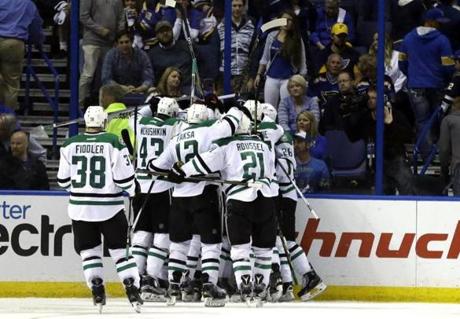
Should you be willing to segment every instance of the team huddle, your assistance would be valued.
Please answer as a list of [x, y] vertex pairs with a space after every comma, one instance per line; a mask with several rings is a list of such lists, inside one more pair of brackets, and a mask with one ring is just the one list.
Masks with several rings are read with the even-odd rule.
[[[188, 107], [185, 120], [176, 117], [180, 110], [175, 98], [160, 98], [155, 114], [145, 110], [130, 118], [132, 128], [136, 135], [134, 153], [136, 166], [132, 164], [128, 148], [113, 134], [104, 131], [108, 116], [100, 106], [90, 106], [85, 113], [86, 132], [68, 139], [62, 147], [58, 176], [58, 184], [70, 192], [69, 209], [76, 251], [81, 255], [86, 283], [92, 292], [94, 304], [101, 310], [106, 301], [102, 269], [102, 234], [130, 302], [138, 312], [144, 301], [166, 302], [172, 306], [178, 299], [186, 302], [203, 300], [206, 307], [222, 307], [228, 301], [262, 304], [267, 301], [274, 302], [294, 301], [293, 284], [298, 276], [303, 278], [298, 296], [303, 301], [309, 300], [325, 290], [326, 286], [311, 266], [303, 250], [295, 241], [295, 211], [298, 197], [294, 183], [295, 161], [292, 138], [275, 121], [277, 115], [274, 106], [250, 100], [229, 109], [225, 114], [218, 116], [204, 104], [195, 103]], [[123, 191], [129, 194], [135, 217], [132, 234], [124, 208]]]

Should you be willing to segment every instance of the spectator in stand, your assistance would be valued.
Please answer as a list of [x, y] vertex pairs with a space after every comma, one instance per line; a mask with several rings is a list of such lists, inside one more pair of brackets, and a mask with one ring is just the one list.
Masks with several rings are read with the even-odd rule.
[[295, 74], [299, 74], [305, 77], [307, 73], [305, 49], [298, 27], [295, 13], [289, 11], [281, 13], [280, 18], [287, 18], [287, 25], [283, 27], [278, 31], [274, 31], [268, 34], [263, 53], [254, 82], [256, 88], [261, 84], [261, 80], [265, 75], [264, 101], [278, 108], [279, 100], [288, 96], [287, 83], [290, 77]]
[[182, 40], [175, 41], [173, 37], [173, 32], [171, 24], [167, 21], [161, 21], [156, 24], [155, 30], [159, 42], [147, 52], [154, 70], [154, 78], [159, 79], [166, 69], [171, 66], [178, 68], [181, 72], [182, 76], [182, 83], [184, 90], [189, 91], [191, 84], [192, 60], [189, 49], [186, 42]]
[[324, 136], [320, 135], [318, 132], [318, 123], [313, 113], [308, 111], [303, 111], [298, 114], [296, 121], [296, 131], [303, 131], [307, 132], [311, 140], [309, 146], [310, 154], [314, 157], [320, 159], [324, 159], [326, 156], [327, 142]]
[[325, 64], [328, 58], [332, 53], [336, 53], [340, 55], [342, 59], [342, 70], [345, 70], [349, 72], [354, 72], [354, 67], [358, 61], [360, 55], [352, 46], [349, 41], [349, 37], [348, 36], [349, 30], [346, 24], [341, 23], [337, 23], [332, 26], [330, 35], [332, 42], [328, 44], [325, 48], [318, 53], [315, 59], [315, 63], [316, 73], [320, 74], [325, 72]]
[[[385, 43], [384, 54], [385, 62], [384, 60], [385, 68], [385, 74], [390, 77], [394, 85], [396, 93], [400, 92], [405, 86], [407, 78], [404, 74], [399, 68], [398, 59], [399, 61], [399, 52], [393, 48], [393, 41], [387, 32], [385, 35]], [[375, 33], [373, 42], [369, 50], [369, 54], [372, 56], [377, 57], [378, 33]]]
[[451, 112], [442, 120], [439, 142], [438, 143], [440, 164], [443, 172], [450, 170], [451, 180], [454, 196], [460, 196], [460, 97], [457, 96], [453, 101]]
[[133, 47], [138, 47], [136, 48], [143, 49], [143, 42], [142, 37], [138, 29], [137, 23], [139, 15], [138, 5], [136, 0], [124, 0], [123, 2], [124, 6], [124, 10], [126, 23], [126, 29], [133, 38]]
[[102, 71], [102, 84], [120, 84], [126, 91], [126, 93], [138, 93], [143, 94], [152, 86], [154, 81], [151, 63], [147, 54], [142, 50], [132, 46], [132, 36], [126, 31], [122, 31], [117, 34], [115, 39], [116, 43], [116, 47], [111, 49], [105, 56]]
[[[243, 72], [248, 71], [249, 63], [249, 56], [256, 34], [254, 25], [250, 19], [246, 16], [245, 11], [246, 0], [232, 0], [232, 14], [231, 37], [231, 71], [232, 87], [235, 92], [243, 92], [248, 91], [253, 87], [252, 80], [247, 81], [245, 86], [243, 86], [243, 81], [247, 80]], [[223, 90], [224, 54], [225, 38], [225, 31], [224, 20], [217, 27], [220, 43], [221, 62], [219, 67], [220, 75], [217, 90], [220, 94]]]
[[[94, 80], [100, 76], [96, 72], [97, 66], [102, 64], [106, 53], [112, 48], [116, 34], [125, 29], [125, 17], [122, 0], [80, 0], [80, 22], [83, 27], [83, 38], [82, 47], [84, 58], [83, 68], [81, 72], [79, 84], [79, 101], [80, 105], [85, 105], [85, 101], [91, 94], [90, 90]], [[99, 85], [96, 84], [96, 91]]]
[[18, 96], [25, 52], [25, 44], [29, 41], [40, 47], [44, 39], [42, 27], [42, 20], [34, 3], [30, 0], [17, 0], [13, 1], [2, 1], [0, 5], [0, 103], [4, 104], [18, 111]]
[[310, 152], [311, 138], [307, 132], [303, 131], [298, 131], [294, 137], [294, 152], [296, 160], [295, 180], [302, 193], [316, 193], [328, 190], [330, 187], [330, 175], [326, 163], [322, 160], [311, 156]]
[[163, 73], [160, 79], [156, 88], [159, 95], [163, 97], [179, 97], [183, 95], [181, 81], [182, 77], [181, 72], [178, 68], [172, 67], [168, 67]]
[[392, 0], [391, 13], [392, 20], [391, 37], [395, 41], [401, 41], [404, 37], [407, 34], [415, 28], [423, 24], [423, 15], [426, 9], [423, 0]]
[[[440, 24], [446, 20], [443, 11], [435, 8], [427, 11], [424, 17], [424, 25], [416, 28], [404, 37], [399, 58], [399, 66], [402, 72], [407, 76], [408, 82], [407, 84], [409, 97], [415, 116], [416, 122], [417, 138], [424, 126], [429, 120], [434, 110], [440, 105], [443, 89], [450, 79], [454, 69], [454, 62], [452, 58], [452, 50], [448, 39], [439, 30]], [[432, 136], [428, 135], [419, 147], [422, 158], [425, 160], [430, 153], [433, 141], [437, 138], [435, 132]]]
[[328, 98], [333, 95], [337, 95], [339, 92], [337, 79], [338, 75], [342, 70], [343, 61], [341, 56], [337, 53], [333, 53], [328, 56], [327, 61], [325, 65], [325, 72], [320, 73], [313, 83], [309, 91], [310, 95], [318, 97], [319, 101], [318, 101], [320, 109], [326, 103]]
[[[10, 146], [10, 138], [15, 130], [20, 130], [20, 126], [18, 122], [14, 113], [0, 113], [0, 154], [7, 152]], [[29, 137], [29, 144], [28, 151], [32, 157], [41, 161], [46, 165], [47, 157], [47, 153], [45, 148], [39, 144], [37, 140], [33, 137]]]
[[122, 102], [123, 97], [125, 96], [125, 92], [124, 88], [117, 84], [105, 84], [100, 89], [100, 103], [110, 118], [107, 123], [105, 131], [116, 135], [122, 140], [122, 131], [127, 129], [130, 139], [131, 145], [135, 146], [135, 136], [134, 132], [129, 125], [129, 116], [126, 114], [113, 114], [110, 116], [111, 113], [121, 112], [127, 110], [126, 106]]
[[[456, 97], [460, 96], [460, 50], [458, 50], [454, 53], [453, 58], [455, 62], [455, 72], [445, 92], [441, 106], [444, 113], [447, 113], [453, 101]], [[1, 108], [0, 111], [1, 114]]]
[[180, 6], [183, 11], [188, 19], [189, 25], [190, 36], [193, 41], [198, 41], [198, 39], [200, 28], [200, 22], [203, 17], [203, 13], [199, 10], [195, 9], [191, 4], [190, 0], [176, 0], [176, 8], [168, 7], [163, 8], [163, 19], [169, 22], [173, 27], [173, 36], [176, 41], [180, 38], [185, 38], [185, 35], [183, 33], [183, 24], [186, 22], [181, 12], [177, 7]]
[[308, 83], [301, 75], [293, 75], [288, 82], [288, 88], [289, 96], [280, 101], [278, 112], [278, 123], [282, 126], [285, 131], [293, 133], [296, 132], [296, 123], [297, 115], [304, 110], [309, 111], [314, 114], [317, 123], [319, 120], [319, 115], [318, 98], [309, 96], [307, 95]]
[[[409, 164], [406, 158], [405, 144], [413, 143], [413, 132], [411, 126], [403, 114], [391, 106], [389, 100], [384, 107], [384, 143], [383, 147], [384, 175], [384, 192], [388, 195], [395, 195], [397, 190], [399, 195], [416, 195], [415, 181]], [[375, 143], [376, 133], [376, 119], [377, 94], [376, 87], [371, 85], [366, 92], [368, 98], [366, 107], [342, 109], [342, 114], [345, 131], [350, 141], [354, 142], [363, 139], [368, 143]]]
[[459, 8], [454, 7], [456, 2], [455, 0], [439, 0], [439, 4], [435, 7], [443, 11], [445, 16], [449, 20], [445, 24], [440, 25], [440, 30], [449, 40], [454, 51], [460, 49], [460, 12]]
[[135, 26], [137, 31], [142, 38], [142, 41], [144, 45], [143, 49], [147, 50], [158, 42], [156, 38], [155, 27], [158, 22], [161, 21], [163, 14], [163, 10], [159, 0], [145, 0], [139, 12]]
[[352, 41], [354, 40], [354, 27], [353, 23], [352, 18], [348, 12], [344, 9], [339, 7], [339, 0], [325, 0], [323, 7], [318, 8], [317, 12], [317, 16], [315, 29], [312, 33], [310, 37], [311, 42], [314, 47], [320, 50], [324, 50], [331, 42], [331, 33], [333, 25], [337, 23], [341, 23], [347, 25], [347, 32], [349, 40]]
[[10, 152], [5, 156], [0, 158], [0, 189], [42, 190], [49, 190], [49, 183], [45, 165], [39, 160], [29, 154], [28, 149], [28, 134], [23, 131], [15, 131], [10, 138]]

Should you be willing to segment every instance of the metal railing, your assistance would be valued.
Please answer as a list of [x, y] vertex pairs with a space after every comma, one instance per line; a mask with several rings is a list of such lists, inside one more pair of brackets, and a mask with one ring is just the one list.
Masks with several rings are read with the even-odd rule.
[[[45, 62], [48, 68], [51, 72], [53, 76], [54, 88], [54, 98], [50, 95], [47, 88], [43, 84], [37, 75], [32, 64], [32, 44], [29, 43], [27, 46], [27, 61], [26, 70], [25, 93], [24, 104], [25, 108], [30, 108], [31, 103], [30, 101], [30, 97], [31, 75], [38, 87], [41, 91], [51, 107], [53, 112], [53, 122], [58, 123], [59, 99], [59, 83], [60, 79], [57, 71], [53, 65], [51, 61], [41, 47], [37, 48], [42, 58]], [[52, 139], [52, 145], [53, 159], [57, 154], [57, 128], [53, 128]]]

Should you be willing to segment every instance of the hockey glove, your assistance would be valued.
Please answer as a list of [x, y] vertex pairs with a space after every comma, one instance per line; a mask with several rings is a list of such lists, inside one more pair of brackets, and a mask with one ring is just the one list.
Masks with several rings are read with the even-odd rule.
[[176, 183], [178, 184], [183, 182], [185, 178], [185, 173], [181, 168], [181, 167], [183, 164], [183, 163], [179, 161], [174, 164], [171, 170], [168, 175], [168, 180], [171, 182]]

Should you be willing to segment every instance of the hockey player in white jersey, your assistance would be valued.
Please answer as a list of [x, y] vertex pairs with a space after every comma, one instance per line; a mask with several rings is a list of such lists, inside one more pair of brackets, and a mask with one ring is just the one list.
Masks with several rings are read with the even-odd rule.
[[[288, 253], [295, 272], [302, 276], [302, 287], [298, 294], [302, 301], [306, 301], [311, 299], [325, 290], [326, 286], [311, 266], [304, 251], [295, 241], [295, 214], [298, 197], [293, 182], [295, 182], [294, 173], [296, 166], [292, 137], [287, 131], [275, 142], [276, 162], [276, 175], [279, 187], [279, 194], [277, 210], [278, 221], [282, 236], [285, 238], [288, 252], [286, 252], [279, 236], [277, 238], [276, 249], [280, 252], [281, 264], [281, 273], [283, 280], [283, 294], [279, 301], [293, 301], [292, 276], [291, 271], [288, 265], [288, 259], [285, 253]], [[271, 105], [263, 102], [260, 108], [266, 122], [276, 121], [277, 113], [275, 108]], [[263, 121], [259, 128], [264, 128]]]
[[157, 111], [154, 117], [144, 116], [139, 119], [136, 129], [137, 151], [137, 167], [136, 178], [140, 184], [141, 192], [133, 199], [133, 206], [136, 218], [140, 214], [138, 221], [135, 227], [132, 242], [132, 253], [136, 261], [141, 277], [141, 296], [144, 301], [166, 301], [165, 296], [167, 285], [167, 278], [162, 275], [163, 266], [167, 259], [169, 252], [169, 225], [170, 203], [170, 189], [175, 185], [167, 181], [162, 177], [155, 177], [144, 172], [149, 161], [157, 158], [165, 149], [182, 122], [174, 117], [179, 109], [177, 102], [173, 98], [162, 97], [157, 106]]
[[[225, 293], [216, 286], [219, 267], [219, 258], [221, 251], [221, 224], [218, 206], [218, 186], [203, 182], [193, 183], [187, 182], [175, 186], [172, 197], [172, 205], [170, 217], [170, 238], [171, 242], [168, 268], [169, 272], [169, 292], [171, 299], [170, 304], [175, 303], [175, 299], [180, 293], [180, 283], [184, 274], [187, 270], [186, 262], [189, 245], [194, 228], [201, 237], [201, 243], [203, 294], [206, 300], [205, 306], [223, 306], [225, 301]], [[192, 104], [188, 110], [187, 117], [190, 126], [174, 137], [163, 153], [156, 159], [149, 163], [148, 169], [154, 172], [170, 172], [169, 180], [175, 182], [173, 171], [179, 162], [185, 163], [198, 154], [208, 150], [213, 140], [230, 136], [234, 134], [239, 124], [242, 112], [236, 108], [232, 108], [223, 118], [217, 121], [207, 121], [208, 111], [206, 106], [202, 104]]]
[[[223, 179], [227, 180], [244, 182], [250, 180], [254, 181], [253, 185], [248, 184], [224, 186], [227, 207], [226, 218], [227, 235], [231, 244], [231, 257], [236, 280], [243, 300], [249, 301], [252, 295], [259, 303], [266, 298], [267, 290], [271, 268], [272, 249], [275, 245], [276, 236], [275, 217], [275, 205], [273, 197], [273, 182], [275, 170], [274, 160], [270, 144], [265, 142], [257, 135], [249, 135], [251, 128], [251, 121], [248, 115], [243, 115], [240, 125], [235, 136], [215, 141], [209, 151], [198, 155], [181, 167], [176, 164], [175, 172], [179, 181], [183, 177], [201, 174], [210, 174], [216, 171], [220, 171]], [[254, 272], [251, 266], [251, 246], [255, 256]], [[260, 187], [250, 187], [256, 184]]]
[[67, 139], [60, 150], [60, 162], [57, 177], [59, 185], [70, 192], [68, 214], [72, 221], [75, 249], [82, 258], [83, 270], [87, 285], [92, 291], [94, 304], [98, 306], [100, 311], [106, 300], [103, 279], [103, 267], [102, 263], [103, 251], [101, 240], [101, 233], [115, 263], [118, 274], [125, 287], [126, 293], [131, 304], [139, 311], [142, 303], [138, 290], [140, 279], [134, 258], [126, 250], [126, 237], [128, 225], [124, 210], [123, 190], [127, 192], [131, 198], [135, 194], [134, 171], [127, 148], [121, 143], [116, 135], [103, 131], [107, 121], [107, 113], [99, 106], [89, 106], [85, 114], [86, 132]]

